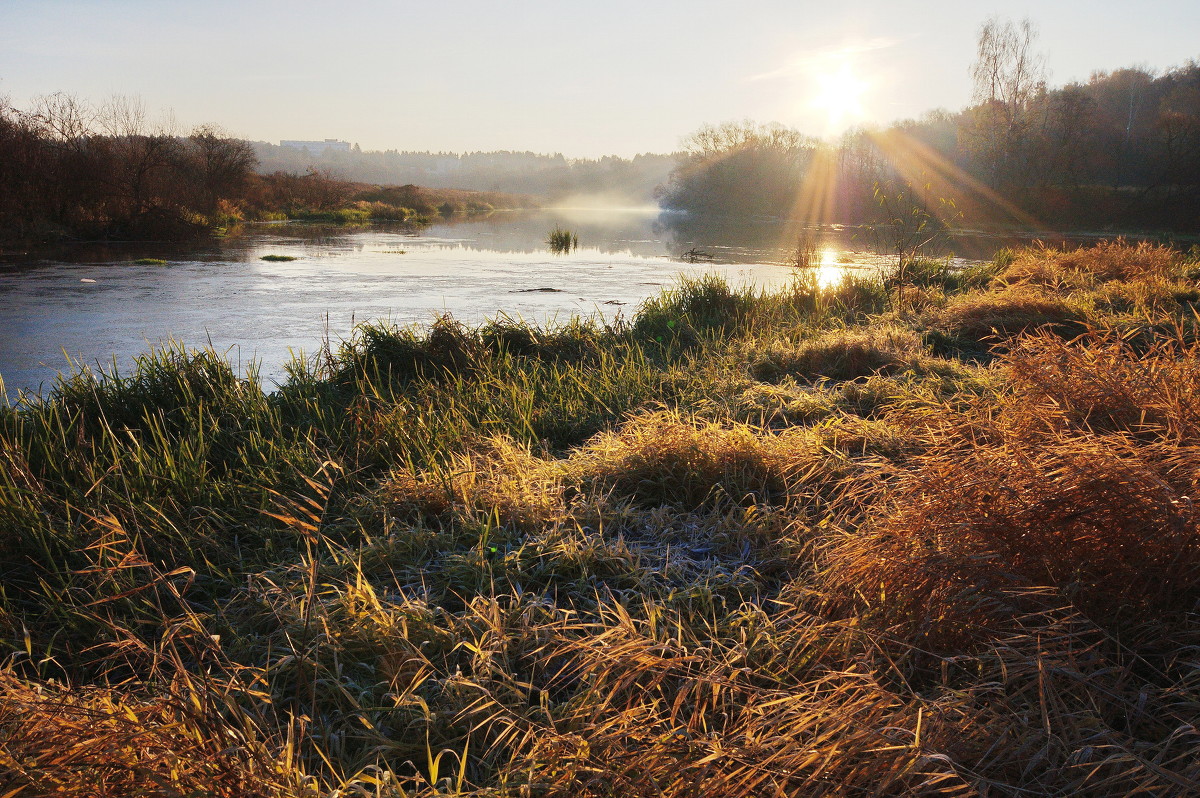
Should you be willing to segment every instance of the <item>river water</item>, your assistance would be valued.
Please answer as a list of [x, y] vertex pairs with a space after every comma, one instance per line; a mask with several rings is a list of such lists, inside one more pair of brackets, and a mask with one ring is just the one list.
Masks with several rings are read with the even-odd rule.
[[[577, 314], [632, 315], [641, 301], [677, 283], [681, 276], [715, 272], [738, 284], [778, 287], [794, 276], [787, 262], [796, 246], [795, 233], [772, 225], [742, 226], [737, 231], [691, 230], [652, 209], [505, 212], [413, 230], [398, 226], [335, 228], [293, 224], [247, 226], [238, 234], [196, 246], [139, 245], [96, 247], [77, 245], [47, 255], [0, 258], [0, 377], [9, 402], [25, 391], [47, 392], [59, 372], [84, 366], [128, 373], [133, 356], [172, 340], [191, 347], [211, 344], [243, 372], [254, 361], [269, 386], [285, 377], [284, 366], [297, 351], [315, 351], [326, 338], [335, 349], [358, 322], [386, 318], [401, 324], [427, 323], [443, 312], [472, 325], [503, 314], [545, 325]], [[848, 270], [878, 270], [895, 260], [851, 230], [815, 230], [817, 275], [824, 282], [835, 282]], [[579, 249], [564, 255], [551, 254], [544, 240], [557, 225], [578, 235]], [[986, 256], [1003, 242], [973, 243], [972, 257]], [[167, 265], [137, 265], [133, 260], [150, 257], [166, 260]], [[291, 256], [287, 262], [264, 261], [263, 255]]]

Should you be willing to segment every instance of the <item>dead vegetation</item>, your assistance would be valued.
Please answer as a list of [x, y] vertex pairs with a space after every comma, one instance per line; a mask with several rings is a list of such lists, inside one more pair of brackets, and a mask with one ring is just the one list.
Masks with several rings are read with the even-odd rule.
[[[40, 404], [0, 413], [0, 538], [6, 548], [0, 621], [12, 655], [0, 676], [0, 795], [614, 796], [1027, 796], [1188, 795], [1200, 781], [1200, 518], [1200, 349], [1188, 300], [1114, 304], [1111, 297], [1188, 292], [1187, 262], [1165, 248], [1110, 244], [1078, 251], [1020, 253], [995, 284], [871, 318], [858, 308], [738, 294], [709, 281], [660, 298], [647, 320], [623, 327], [525, 331], [513, 323], [473, 330], [443, 319], [432, 332], [371, 330], [264, 401], [234, 382], [159, 379], [90, 387], [80, 378]], [[934, 358], [926, 344], [936, 332], [963, 360]], [[159, 376], [196, 363], [162, 360]]]

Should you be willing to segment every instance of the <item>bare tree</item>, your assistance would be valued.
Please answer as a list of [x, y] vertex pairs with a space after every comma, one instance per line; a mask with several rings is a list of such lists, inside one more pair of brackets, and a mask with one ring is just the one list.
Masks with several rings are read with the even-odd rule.
[[977, 107], [975, 137], [984, 157], [990, 164], [993, 183], [1020, 182], [1024, 177], [1020, 155], [1020, 151], [1030, 124], [1029, 108], [1033, 99], [1045, 90], [1046, 72], [1044, 56], [1033, 49], [1039, 33], [1027, 17], [1019, 23], [994, 17], [985, 22], [978, 33], [977, 59], [971, 70]]
[[108, 144], [112, 149], [113, 172], [111, 177], [115, 198], [123, 208], [122, 212], [134, 223], [147, 214], [161, 210], [160, 205], [174, 177], [171, 173], [178, 163], [181, 148], [170, 118], [165, 118], [162, 123], [152, 126], [148, 123], [145, 108], [141, 99], [122, 95], [113, 95], [102, 107], [99, 116], [100, 125], [108, 135]]
[[248, 142], [233, 137], [220, 128], [212, 125], [203, 125], [194, 129], [190, 136], [190, 162], [201, 191], [203, 207], [207, 212], [216, 207], [218, 200], [240, 194], [257, 165], [257, 158]]

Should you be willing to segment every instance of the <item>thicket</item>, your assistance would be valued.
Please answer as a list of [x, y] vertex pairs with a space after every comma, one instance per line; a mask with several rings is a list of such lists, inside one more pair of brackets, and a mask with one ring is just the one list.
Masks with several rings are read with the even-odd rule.
[[7, 654], [0, 676], [0, 789], [11, 794], [651, 796], [867, 795], [1187, 795], [1199, 781], [1200, 522], [1193, 503], [1200, 485], [1200, 264], [1167, 247], [1114, 243], [1073, 251], [1037, 249], [1007, 254], [968, 275], [925, 267], [903, 298], [886, 281], [858, 279], [824, 291], [807, 278], [765, 295], [711, 278], [683, 282], [620, 323], [581, 319], [542, 329], [502, 318], [473, 329], [445, 317], [427, 329], [366, 324], [343, 347], [294, 362], [288, 382], [271, 395], [213, 352], [170, 349], [145, 356], [129, 374], [65, 374], [49, 394], [0, 411], [0, 628]]
[[0, 100], [0, 239], [32, 241], [60, 238], [183, 238], [207, 230], [209, 216], [218, 215], [226, 203], [243, 195], [257, 161], [248, 145], [209, 126], [198, 127], [185, 137], [177, 134], [169, 121], [152, 122], [139, 101], [118, 97], [97, 108], [63, 94], [43, 97], [29, 110], [19, 110]]

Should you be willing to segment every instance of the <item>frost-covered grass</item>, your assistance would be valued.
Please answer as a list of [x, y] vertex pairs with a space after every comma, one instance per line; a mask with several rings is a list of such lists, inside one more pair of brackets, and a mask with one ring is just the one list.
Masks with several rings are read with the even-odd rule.
[[757, 796], [762, 795], [1182, 794], [1200, 779], [1200, 745], [1192, 727], [1200, 701], [1200, 527], [1193, 505], [1200, 488], [1200, 286], [1195, 263], [1168, 249], [1107, 244], [1079, 252], [1025, 251], [964, 277], [928, 267], [899, 304], [896, 286], [861, 280], [826, 290], [804, 280], [767, 295], [704, 277], [649, 300], [628, 323], [577, 319], [547, 330], [503, 319], [472, 329], [446, 318], [422, 329], [364, 325], [343, 348], [294, 362], [286, 385], [269, 395], [213, 352], [169, 348], [144, 357], [129, 374], [65, 374], [48, 396], [0, 411], [0, 630], [10, 654], [0, 673], [0, 787], [35, 794], [91, 795], [165, 791], [227, 795]]

